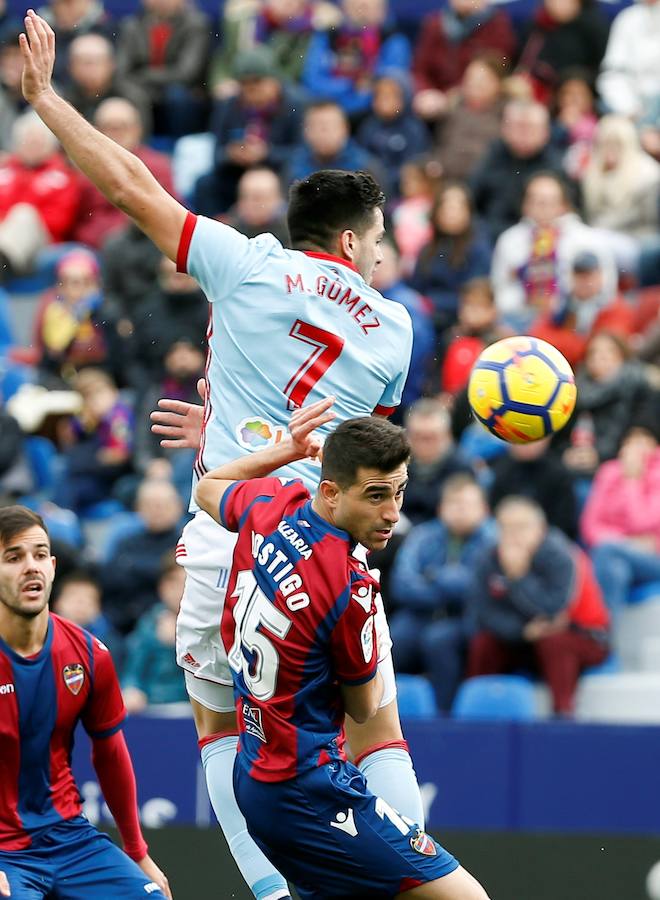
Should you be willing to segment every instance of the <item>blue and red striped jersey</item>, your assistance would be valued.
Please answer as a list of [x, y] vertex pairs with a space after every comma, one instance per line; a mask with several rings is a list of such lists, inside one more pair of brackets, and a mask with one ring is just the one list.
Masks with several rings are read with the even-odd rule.
[[369, 681], [376, 674], [377, 656], [374, 624], [375, 596], [379, 588], [362, 563], [352, 555], [353, 544], [348, 533], [332, 525], [314, 511], [309, 493], [299, 481], [284, 483], [276, 477], [234, 483], [224, 494], [220, 509], [221, 520], [229, 530], [239, 531], [222, 619], [222, 637], [234, 678], [240, 736], [239, 760], [256, 780], [282, 781], [335, 759], [343, 759], [343, 707], [340, 684], [357, 685]]
[[0, 851], [23, 850], [31, 845], [31, 833], [80, 814], [82, 802], [69, 765], [74, 731], [79, 719], [91, 737], [104, 737], [119, 729], [126, 714], [118, 681], [110, 654], [103, 644], [82, 628], [54, 614], [50, 614], [46, 639], [41, 651], [30, 658], [21, 657], [0, 638]]

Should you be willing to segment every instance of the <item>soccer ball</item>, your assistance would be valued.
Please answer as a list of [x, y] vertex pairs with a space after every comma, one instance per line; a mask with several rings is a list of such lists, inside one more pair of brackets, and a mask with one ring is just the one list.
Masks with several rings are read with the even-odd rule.
[[573, 372], [568, 362], [553, 345], [533, 337], [517, 336], [501, 340], [485, 348], [473, 365], [468, 386], [468, 399], [475, 417], [488, 430], [502, 440], [513, 443], [526, 443], [539, 440], [558, 431], [566, 424], [575, 406], [576, 390]]

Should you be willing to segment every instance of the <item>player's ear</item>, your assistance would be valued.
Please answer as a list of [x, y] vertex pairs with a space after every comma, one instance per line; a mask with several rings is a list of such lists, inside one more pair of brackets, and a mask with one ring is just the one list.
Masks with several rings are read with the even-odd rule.
[[354, 259], [357, 248], [357, 235], [352, 229], [346, 229], [341, 232], [339, 239], [340, 253], [342, 257], [351, 261]]
[[321, 497], [325, 504], [331, 509], [335, 509], [337, 505], [338, 496], [340, 492], [339, 486], [334, 482], [330, 480], [324, 480], [320, 482], [318, 490]]

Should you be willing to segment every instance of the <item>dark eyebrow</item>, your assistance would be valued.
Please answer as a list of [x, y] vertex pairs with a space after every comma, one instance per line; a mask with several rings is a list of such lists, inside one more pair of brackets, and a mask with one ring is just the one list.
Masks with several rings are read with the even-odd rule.
[[[20, 544], [9, 547], [3, 548], [3, 554], [19, 551], [24, 546]], [[43, 549], [50, 550], [50, 546], [48, 543], [42, 542], [35, 545], [35, 549]]]

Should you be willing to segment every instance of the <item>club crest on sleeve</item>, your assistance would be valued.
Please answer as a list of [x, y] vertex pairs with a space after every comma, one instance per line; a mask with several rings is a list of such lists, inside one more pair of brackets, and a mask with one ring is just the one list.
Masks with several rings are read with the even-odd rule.
[[63, 679], [68, 690], [75, 696], [79, 694], [83, 686], [85, 675], [83, 666], [79, 663], [65, 665], [62, 671]]
[[412, 849], [421, 854], [427, 856], [433, 856], [437, 855], [437, 851], [435, 843], [431, 837], [425, 832], [419, 829], [418, 828], [416, 836], [410, 838], [410, 842]]

